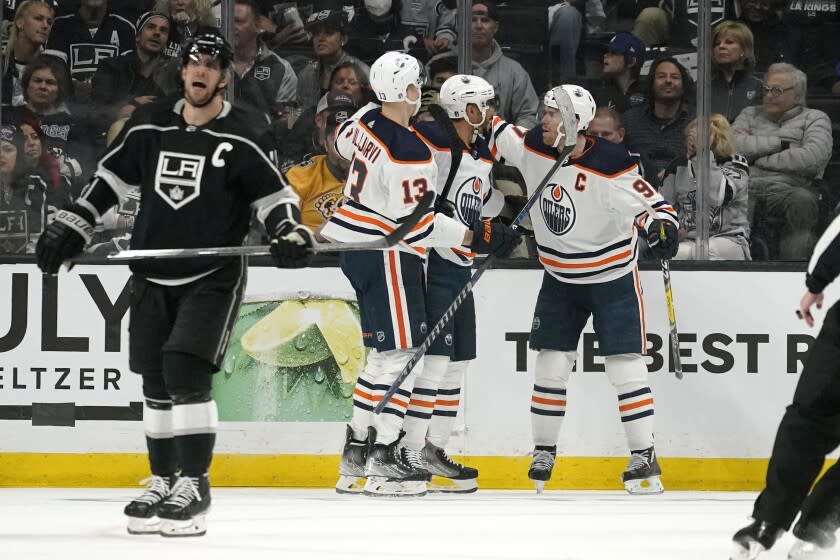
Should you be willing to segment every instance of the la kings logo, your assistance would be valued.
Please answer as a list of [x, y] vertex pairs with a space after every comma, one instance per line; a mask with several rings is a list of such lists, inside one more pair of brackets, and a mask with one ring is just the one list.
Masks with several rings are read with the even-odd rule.
[[540, 208], [543, 219], [548, 229], [556, 235], [561, 236], [569, 232], [574, 225], [576, 218], [576, 211], [572, 200], [566, 189], [557, 184], [549, 184], [543, 191], [540, 197]]
[[201, 156], [168, 151], [161, 151], [159, 156], [155, 181], [155, 190], [174, 210], [178, 210], [199, 196], [201, 179], [205, 162], [205, 156]]
[[470, 225], [481, 217], [483, 183], [482, 179], [475, 177], [470, 177], [459, 186], [456, 192], [455, 201], [459, 219], [465, 224]]

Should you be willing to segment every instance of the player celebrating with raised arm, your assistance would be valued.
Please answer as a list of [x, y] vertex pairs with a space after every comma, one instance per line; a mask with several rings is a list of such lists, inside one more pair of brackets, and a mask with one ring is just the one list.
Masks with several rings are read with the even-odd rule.
[[[359, 303], [364, 341], [369, 350], [366, 364], [355, 387], [353, 417], [347, 431], [336, 491], [397, 496], [425, 494], [429, 476], [418, 456], [400, 448], [401, 428], [409, 404], [414, 378], [423, 371], [421, 362], [381, 414], [373, 417], [372, 411], [422, 341], [426, 330], [424, 260], [427, 246], [455, 247], [465, 245], [473, 252], [509, 255], [520, 239], [509, 227], [476, 219], [469, 227], [443, 214], [430, 212], [395, 250], [341, 253], [340, 266], [354, 288]], [[337, 241], [363, 241], [377, 239], [392, 231], [405, 216], [409, 215], [426, 192], [436, 189], [438, 170], [429, 148], [408, 124], [421, 107], [422, 65], [410, 55], [388, 51], [373, 63], [370, 73], [371, 87], [383, 106], [368, 104], [342, 125], [336, 136], [336, 148], [341, 156], [351, 161], [349, 177], [344, 189], [345, 201], [320, 232], [324, 237]], [[361, 478], [368, 478], [363, 488], [359, 484]]]
[[[468, 493], [476, 490], [478, 471], [455, 462], [445, 452], [459, 405], [462, 380], [470, 360], [476, 357], [475, 305], [471, 292], [427, 352], [422, 373], [416, 377], [403, 427], [406, 434], [402, 441], [408, 455], [421, 456], [424, 467], [432, 474], [447, 480], [434, 479], [428, 486], [429, 491]], [[483, 217], [494, 217], [505, 203], [502, 194], [492, 188], [491, 176], [493, 160], [486, 142], [479, 134], [487, 129], [493, 114], [490, 106], [495, 96], [494, 87], [478, 76], [455, 75], [445, 81], [440, 90], [440, 102], [452, 124], [444, 128], [458, 136], [453, 140], [437, 122], [416, 123], [415, 129], [432, 151], [439, 168], [437, 193], [444, 198], [453, 217], [465, 225], [471, 225]], [[468, 247], [436, 247], [428, 254], [426, 304], [428, 325], [435, 325], [470, 278], [475, 253]], [[450, 188], [446, 189], [447, 173], [454, 160], [457, 167]], [[457, 144], [462, 152], [460, 159], [452, 156], [453, 143]]]
[[[646, 228], [651, 249], [661, 258], [673, 258], [678, 246], [676, 211], [640, 176], [637, 163], [622, 146], [583, 134], [596, 111], [590, 92], [571, 84], [550, 90], [544, 97], [545, 113], [539, 125], [527, 131], [497, 118], [493, 119], [490, 143], [495, 157], [521, 170], [531, 195], [555, 162], [567, 134], [579, 134], [568, 161], [554, 173], [531, 212], [540, 260], [546, 271], [536, 304], [530, 337], [530, 347], [538, 351], [530, 410], [535, 448], [528, 476], [536, 483], [538, 492], [551, 476], [561, 424], [566, 410], [566, 386], [575, 362], [579, 338], [591, 314], [601, 355], [605, 356], [606, 374], [618, 393], [618, 407], [632, 457], [621, 478], [629, 493], [662, 492], [659, 466], [653, 444], [653, 403], [644, 356], [646, 344], [644, 309], [637, 267], [637, 224]], [[561, 87], [569, 95], [576, 114], [578, 131], [564, 130], [562, 115], [556, 97]], [[656, 219], [649, 220], [642, 198], [656, 211]], [[664, 228], [665, 236], [660, 240], [660, 226]]]
[[[154, 103], [138, 108], [111, 150], [99, 161], [98, 169], [76, 203], [58, 212], [54, 222], [42, 233], [37, 246], [37, 263], [44, 272], [55, 275], [64, 261], [80, 253], [104, 213], [137, 189], [142, 199], [131, 239], [131, 249], [197, 248], [241, 245], [248, 231], [252, 208], [272, 238], [272, 251], [278, 266], [305, 266], [312, 241], [309, 231], [299, 224], [298, 199], [269, 157], [271, 146], [267, 128], [257, 117], [225, 102], [221, 94], [230, 82], [231, 47], [220, 35], [210, 33], [194, 36], [182, 51], [181, 77], [185, 96], [175, 103]], [[145, 401], [143, 420], [152, 474], [147, 490], [125, 508], [129, 533], [158, 533], [168, 536], [204, 535], [211, 498], [208, 476], [217, 425], [217, 408], [211, 397], [212, 376], [219, 368], [244, 290], [247, 266], [245, 258], [206, 257], [176, 260], [141, 260], [132, 262], [129, 344], [129, 369], [142, 375]]]

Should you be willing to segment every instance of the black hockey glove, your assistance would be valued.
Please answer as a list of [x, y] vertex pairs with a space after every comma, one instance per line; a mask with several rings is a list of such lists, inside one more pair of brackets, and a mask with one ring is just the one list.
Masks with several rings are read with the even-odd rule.
[[90, 242], [94, 232], [94, 226], [95, 220], [92, 214], [83, 207], [75, 204], [58, 211], [53, 222], [46, 227], [39, 238], [36, 247], [37, 264], [42, 271], [49, 274], [56, 274], [64, 261], [82, 252], [86, 244]]
[[503, 258], [509, 256], [521, 241], [521, 235], [510, 227], [498, 222], [492, 222], [488, 220], [478, 220], [472, 223], [470, 230], [473, 232], [473, 238], [470, 247], [474, 252], [481, 254], [491, 254], [497, 257]]
[[672, 259], [677, 254], [679, 246], [679, 240], [678, 229], [672, 222], [665, 220], [655, 219], [648, 225], [647, 232], [647, 239], [650, 249], [657, 258], [664, 260]]
[[272, 256], [277, 267], [282, 268], [302, 268], [310, 264], [312, 254], [313, 238], [311, 231], [306, 226], [295, 224], [291, 226], [283, 228], [279, 233], [272, 237], [270, 244]]

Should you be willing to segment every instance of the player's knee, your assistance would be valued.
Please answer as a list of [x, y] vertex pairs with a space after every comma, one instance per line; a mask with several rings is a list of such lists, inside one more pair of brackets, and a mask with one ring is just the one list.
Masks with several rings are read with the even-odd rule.
[[606, 374], [611, 383], [619, 390], [632, 386], [648, 385], [648, 372], [644, 357], [640, 354], [620, 354], [605, 357], [605, 364]]
[[[400, 349], [384, 351], [379, 353], [380, 359], [380, 366], [383, 373], [392, 373], [401, 371], [413, 356], [416, 350], [415, 348], [410, 348], [406, 349]], [[423, 359], [421, 359], [415, 366], [414, 370], [418, 370], [422, 367]]]
[[167, 390], [172, 399], [174, 404], [190, 404], [211, 401], [212, 375], [215, 367], [205, 359], [193, 355], [179, 352], [165, 352], [163, 356], [163, 377], [165, 381]]
[[535, 371], [535, 384], [552, 387], [563, 387], [567, 383], [574, 365], [576, 357], [576, 352], [567, 352], [552, 350], [541, 350], [537, 355]]
[[171, 397], [167, 391], [163, 376], [159, 373], [154, 375], [142, 375], [142, 389], [144, 397], [150, 406], [163, 403], [171, 403]]

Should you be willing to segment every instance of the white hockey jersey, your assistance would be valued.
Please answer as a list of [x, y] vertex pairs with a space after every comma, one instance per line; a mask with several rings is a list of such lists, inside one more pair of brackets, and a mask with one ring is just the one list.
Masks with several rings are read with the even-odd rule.
[[[392, 232], [406, 216], [410, 214], [427, 191], [435, 192], [438, 176], [438, 168], [427, 145], [419, 138], [413, 129], [404, 127], [382, 115], [380, 105], [368, 104], [343, 123], [336, 137], [335, 146], [340, 155], [351, 162], [349, 174], [343, 190], [344, 201], [320, 232], [324, 237], [337, 242], [359, 242], [376, 240]], [[425, 257], [427, 245], [455, 245], [463, 239], [466, 228], [452, 220], [430, 210], [395, 249]]]
[[[462, 159], [447, 196], [455, 209], [455, 218], [467, 227], [483, 217], [489, 218], [497, 216], [504, 204], [503, 194], [492, 187], [491, 175], [493, 163], [489, 148], [483, 138], [477, 137], [474, 153], [464, 145]], [[415, 129], [420, 138], [429, 146], [438, 167], [438, 177], [436, 192], [441, 196], [452, 161], [449, 140], [436, 122], [425, 122], [416, 124]], [[434, 249], [440, 256], [449, 261], [462, 266], [471, 266], [476, 254], [468, 246], [458, 245], [453, 247], [438, 247]]]
[[[637, 260], [637, 225], [644, 227], [649, 217], [640, 197], [646, 199], [660, 217], [678, 225], [675, 209], [639, 174], [638, 163], [623, 146], [587, 135], [585, 149], [556, 171], [530, 211], [538, 248], [539, 259], [547, 271], [560, 281], [579, 284], [607, 282], [621, 277], [633, 270]], [[542, 142], [542, 130], [539, 125], [528, 131], [497, 118], [493, 120], [490, 141], [491, 153], [498, 159], [519, 169], [525, 179], [530, 196], [556, 161], [559, 152]]]

